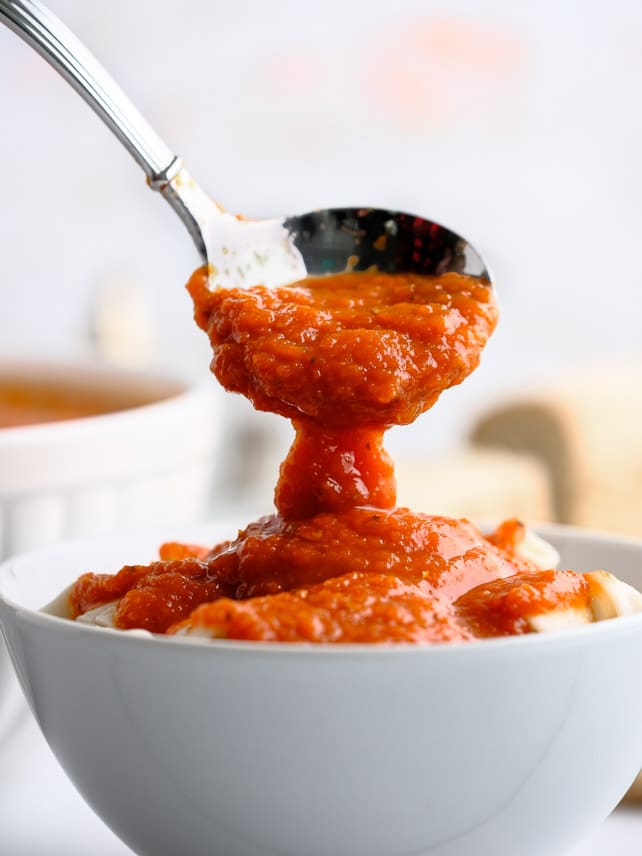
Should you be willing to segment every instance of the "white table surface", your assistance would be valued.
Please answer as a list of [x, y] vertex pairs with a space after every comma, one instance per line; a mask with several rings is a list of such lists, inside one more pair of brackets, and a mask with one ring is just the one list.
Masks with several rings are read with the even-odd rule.
[[[132, 851], [113, 835], [84, 802], [68, 780], [47, 746], [35, 722], [23, 707], [22, 698], [15, 698], [10, 711], [5, 701], [0, 745], [0, 854], [10, 856], [133, 856]], [[591, 838], [575, 851], [574, 856], [638, 856], [642, 851], [642, 807], [618, 808]]]

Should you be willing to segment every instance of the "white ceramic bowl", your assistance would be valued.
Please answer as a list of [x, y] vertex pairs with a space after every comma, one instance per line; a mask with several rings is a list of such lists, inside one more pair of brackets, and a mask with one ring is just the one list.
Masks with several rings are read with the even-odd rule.
[[[208, 542], [233, 534], [230, 529], [72, 544], [8, 561], [0, 571], [0, 622], [28, 701], [54, 753], [89, 804], [130, 847], [143, 856], [224, 854], [228, 856], [408, 856], [533, 855], [563, 853], [604, 819], [630, 785], [642, 762], [642, 615], [551, 634], [433, 647], [316, 646], [168, 640], [79, 625], [36, 611], [84, 569], [107, 570], [153, 557], [158, 540], [179, 535]], [[561, 527], [543, 531], [561, 551], [562, 566], [585, 570], [604, 566], [634, 584], [642, 578], [642, 542], [596, 536]]]

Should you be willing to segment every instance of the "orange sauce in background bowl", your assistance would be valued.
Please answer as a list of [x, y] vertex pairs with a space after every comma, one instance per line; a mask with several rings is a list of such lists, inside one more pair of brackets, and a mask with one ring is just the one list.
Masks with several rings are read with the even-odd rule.
[[5, 374], [0, 369], [0, 430], [102, 415], [117, 412], [152, 403], [170, 395], [169, 391], [159, 398], [153, 391], [130, 390], [123, 384], [121, 388], [106, 387], [102, 389], [94, 383], [83, 381], [82, 376], [51, 380]]

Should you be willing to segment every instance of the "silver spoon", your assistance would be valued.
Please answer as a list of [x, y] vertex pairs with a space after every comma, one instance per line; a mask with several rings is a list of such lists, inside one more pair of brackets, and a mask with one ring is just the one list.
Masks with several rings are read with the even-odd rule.
[[260, 220], [240, 219], [221, 208], [196, 183], [173, 151], [164, 143], [82, 42], [50, 10], [35, 0], [0, 0], [0, 20], [28, 43], [67, 80], [123, 144], [145, 172], [149, 187], [160, 192], [185, 224], [204, 263], [210, 267], [210, 287], [246, 287], [257, 284], [269, 286], [283, 285], [310, 275], [376, 268], [382, 271], [439, 274], [452, 270], [492, 282], [486, 266], [478, 252], [460, 236], [437, 223], [405, 213], [371, 208], [341, 208], [320, 210], [301, 215]]

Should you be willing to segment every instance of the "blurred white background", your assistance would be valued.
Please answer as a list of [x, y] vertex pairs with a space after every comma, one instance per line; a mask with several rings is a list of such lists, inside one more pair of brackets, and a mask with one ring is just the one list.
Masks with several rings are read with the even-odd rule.
[[[516, 3], [506, 0], [341, 0], [307, 3], [296, 0], [185, 0], [181, 5], [158, 0], [50, 0], [50, 5], [93, 50], [171, 146], [182, 155], [194, 176], [226, 207], [253, 216], [294, 213], [325, 206], [353, 204], [400, 208], [439, 220], [467, 236], [486, 254], [496, 275], [503, 313], [500, 325], [475, 375], [411, 427], [390, 432], [389, 450], [445, 451], [459, 443], [481, 407], [521, 386], [544, 382], [581, 367], [642, 357], [642, 273], [634, 259], [642, 228], [642, 109], [642, 4], [634, 0]], [[132, 351], [134, 360], [205, 377], [210, 352], [203, 334], [196, 330], [183, 284], [198, 260], [186, 232], [168, 206], [148, 189], [137, 166], [69, 86], [11, 32], [0, 29], [0, 115], [2, 306], [0, 313], [0, 353], [92, 354], [97, 309], [124, 300], [127, 315], [142, 319], [149, 335]], [[289, 439], [288, 427], [236, 400], [227, 409], [234, 438], [241, 427], [259, 453], [251, 468], [280, 457]]]

